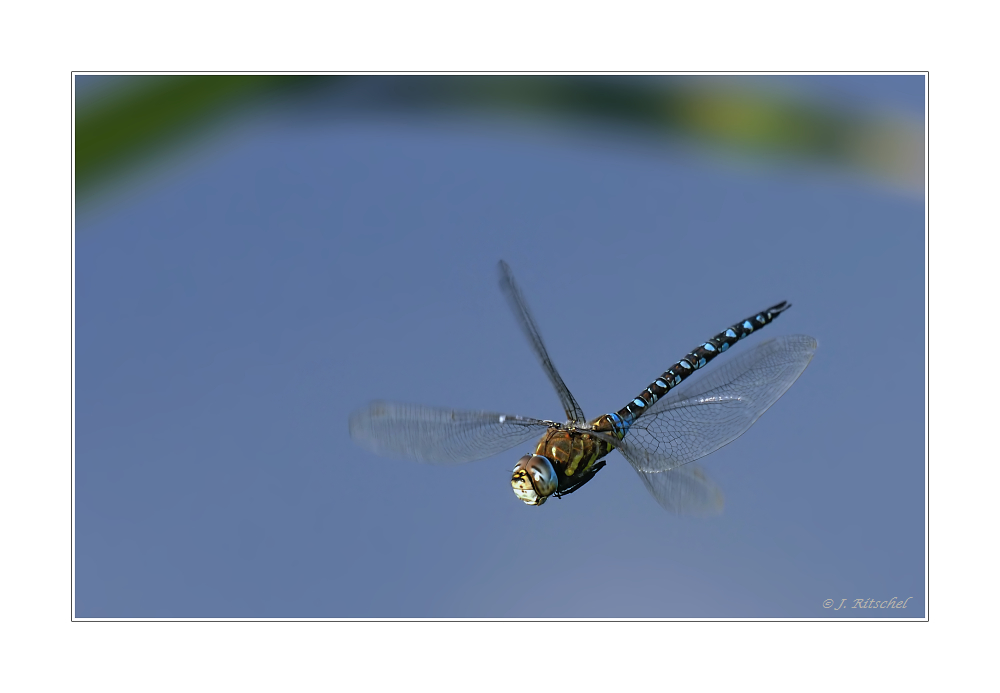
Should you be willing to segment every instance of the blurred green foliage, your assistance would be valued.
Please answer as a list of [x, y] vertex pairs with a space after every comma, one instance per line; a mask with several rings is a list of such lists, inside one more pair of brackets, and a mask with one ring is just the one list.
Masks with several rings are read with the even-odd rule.
[[81, 103], [76, 113], [76, 182], [78, 195], [83, 197], [110, 185], [138, 165], [154, 163], [161, 154], [223, 117], [246, 113], [262, 102], [317, 104], [303, 95], [335, 92], [350, 84], [368, 81], [377, 97], [369, 106], [392, 109], [421, 108], [469, 109], [526, 113], [546, 118], [596, 120], [655, 134], [691, 140], [719, 152], [772, 161], [795, 160], [835, 166], [863, 172], [920, 191], [923, 185], [923, 132], [920, 124], [896, 117], [853, 113], [760, 87], [760, 82], [741, 83], [737, 78], [525, 76], [416, 76], [410, 77], [237, 75], [233, 76], [151, 76], [130, 78], [127, 86]]
[[128, 170], [131, 165], [147, 163], [165, 148], [180, 142], [221, 117], [232, 114], [258, 100], [301, 83], [309, 78], [265, 75], [241, 76], [153, 76], [130, 80], [127, 87], [114, 90], [77, 109], [75, 135], [75, 166], [77, 193], [84, 196]]
[[[738, 78], [616, 78], [548, 77], [443, 77], [444, 85], [436, 88], [442, 102], [479, 104], [497, 108], [516, 109], [566, 117], [597, 118], [616, 122], [620, 126], [641, 127], [659, 134], [690, 139], [723, 152], [778, 161], [800, 160], [859, 169], [906, 184], [923, 185], [923, 133], [919, 125], [898, 117], [852, 112], [809, 101], [792, 93], [763, 89], [760, 80], [740, 84]], [[435, 87], [426, 90], [434, 95]]]

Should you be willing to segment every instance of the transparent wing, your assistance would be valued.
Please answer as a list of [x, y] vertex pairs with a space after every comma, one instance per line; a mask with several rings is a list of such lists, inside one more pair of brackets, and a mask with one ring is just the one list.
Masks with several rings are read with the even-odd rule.
[[404, 458], [431, 464], [451, 465], [479, 460], [509, 449], [532, 438], [538, 437], [548, 428], [549, 422], [528, 418], [489, 412], [452, 410], [424, 406], [377, 401], [352, 413], [348, 424], [351, 437], [359, 446], [377, 454]]
[[568, 389], [549, 357], [538, 329], [509, 267], [502, 259], [499, 263], [500, 286], [510, 305], [522, 330], [528, 339], [547, 376], [557, 392], [568, 419], [573, 422], [582, 423], [586, 421], [582, 409]]
[[708, 376], [686, 384], [657, 402], [633, 423], [626, 436], [616, 447], [638, 472], [664, 472], [696, 460], [715, 451], [739, 437], [784, 393], [806, 368], [818, 346], [815, 339], [805, 335], [790, 335], [766, 340], [749, 352], [717, 368]]
[[664, 509], [679, 514], [702, 517], [720, 514], [725, 503], [722, 492], [697, 464], [693, 463], [662, 472], [644, 472], [637, 469], [637, 473], [649, 492]]

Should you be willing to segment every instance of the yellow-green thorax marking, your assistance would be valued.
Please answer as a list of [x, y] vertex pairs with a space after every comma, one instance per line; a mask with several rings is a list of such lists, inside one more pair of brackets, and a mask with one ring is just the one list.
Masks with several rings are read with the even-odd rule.
[[546, 457], [552, 462], [560, 478], [560, 487], [565, 486], [564, 482], [571, 483], [591, 469], [596, 462], [610, 453], [613, 448], [608, 442], [591, 435], [588, 431], [572, 428], [550, 428], [540, 440], [534, 453]]

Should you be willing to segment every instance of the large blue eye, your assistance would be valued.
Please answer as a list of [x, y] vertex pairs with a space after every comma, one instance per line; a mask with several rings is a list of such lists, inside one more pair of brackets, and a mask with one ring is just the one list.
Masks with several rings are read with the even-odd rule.
[[511, 483], [515, 495], [527, 504], [534, 505], [542, 505], [547, 498], [558, 489], [558, 477], [554, 467], [548, 458], [538, 455], [524, 455], [518, 462], [513, 471]]

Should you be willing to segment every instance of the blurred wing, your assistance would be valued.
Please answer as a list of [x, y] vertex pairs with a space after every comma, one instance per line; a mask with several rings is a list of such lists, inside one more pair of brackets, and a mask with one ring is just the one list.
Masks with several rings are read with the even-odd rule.
[[724, 504], [723, 493], [707, 476], [697, 464], [689, 464], [668, 471], [660, 472], [644, 472], [637, 469], [637, 473], [646, 487], [662, 508], [674, 513], [702, 517], [716, 515], [722, 512]]
[[664, 472], [698, 459], [715, 451], [739, 437], [785, 392], [804, 370], [813, 356], [817, 345], [815, 338], [803, 335], [789, 335], [764, 341], [751, 351], [716, 369], [708, 376], [681, 387], [658, 401], [633, 423], [626, 436], [616, 447], [639, 472]]
[[451, 465], [482, 459], [504, 451], [532, 438], [541, 436], [550, 424], [540, 420], [489, 412], [460, 411], [423, 406], [376, 401], [352, 413], [348, 424], [351, 438], [361, 447], [377, 454], [408, 459], [431, 464]]
[[512, 309], [522, 330], [528, 339], [547, 376], [557, 392], [568, 419], [577, 423], [585, 423], [585, 417], [582, 409], [568, 389], [549, 357], [538, 329], [508, 265], [502, 259], [499, 263], [500, 286]]

